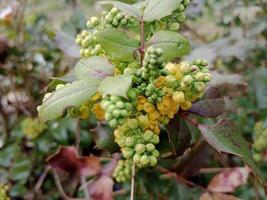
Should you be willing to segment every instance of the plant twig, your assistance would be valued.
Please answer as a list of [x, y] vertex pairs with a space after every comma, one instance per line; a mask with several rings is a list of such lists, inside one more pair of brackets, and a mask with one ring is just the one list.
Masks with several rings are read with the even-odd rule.
[[48, 173], [51, 168], [50, 166], [46, 166], [44, 170], [38, 180], [34, 188], [34, 191], [36, 195], [39, 191]]
[[145, 50], [145, 40], [144, 36], [145, 38], [144, 33], [144, 23], [143, 16], [141, 17], [140, 26], [140, 41], [141, 39], [140, 43], [140, 47], [139, 49], [140, 53], [140, 57], [141, 67], [143, 67], [143, 63]]
[[198, 127], [200, 125], [198, 123], [190, 119], [189, 117], [182, 113], [178, 113], [180, 114], [178, 115], [187, 121], [194, 126]]
[[65, 192], [60, 181], [58, 174], [57, 174], [56, 170], [53, 169], [52, 172], [55, 183], [58, 191], [61, 197], [65, 200], [89, 200], [85, 198], [73, 198], [68, 196]]
[[[83, 189], [85, 197], [86, 197], [86, 199], [90, 200], [90, 195], [88, 189], [88, 187], [84, 187]], [[84, 185], [86, 184], [86, 180], [84, 176], [82, 176], [81, 179], [81, 184]]]
[[131, 196], [130, 200], [134, 200], [135, 185], [135, 166], [134, 161], [132, 165], [132, 169], [131, 184]]

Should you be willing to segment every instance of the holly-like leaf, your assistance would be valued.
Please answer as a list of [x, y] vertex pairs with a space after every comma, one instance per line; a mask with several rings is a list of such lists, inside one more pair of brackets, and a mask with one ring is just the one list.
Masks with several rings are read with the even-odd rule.
[[170, 121], [166, 128], [167, 128], [168, 133], [169, 137], [170, 146], [172, 146], [172, 150], [174, 155], [177, 157], [183, 155], [184, 151], [189, 147], [191, 140], [191, 136], [190, 131], [186, 122], [178, 116], [175, 117], [175, 118]]
[[73, 175], [88, 176], [94, 176], [100, 173], [101, 169], [100, 160], [95, 156], [79, 156], [75, 148], [71, 146], [69, 147], [61, 147], [58, 152], [48, 158], [47, 161], [51, 167], [62, 170], [68, 173]]
[[252, 80], [255, 90], [256, 95], [257, 103], [258, 108], [261, 109], [267, 108], [267, 69], [265, 68], [259, 68], [261, 69], [257, 69], [253, 75], [253, 79]]
[[218, 98], [214, 99], [207, 99], [201, 100], [193, 104], [189, 112], [196, 114], [200, 116], [209, 118], [216, 117], [217, 117], [223, 114], [225, 110], [226, 103], [224, 98]]
[[57, 90], [45, 101], [43, 103], [40, 107], [40, 109], [38, 113], [39, 115], [39, 119], [43, 122], [45, 122], [49, 120], [53, 120], [58, 118], [61, 117], [65, 109], [69, 107], [75, 107], [79, 106], [85, 101], [91, 97], [97, 90], [98, 85], [95, 83], [90, 82], [86, 81], [76, 81], [68, 85], [65, 85], [64, 87]]
[[139, 9], [134, 5], [132, 5], [125, 3], [117, 1], [104, 1], [99, 3], [104, 4], [111, 4], [116, 7], [120, 10], [129, 15], [133, 17], [139, 21], [141, 20], [142, 13], [140, 9]]
[[94, 56], [87, 59], [81, 59], [76, 65], [74, 71], [75, 69], [75, 74], [79, 81], [80, 80], [84, 80], [94, 82], [99, 82], [108, 76], [112, 76], [114, 72], [114, 67], [106, 58], [98, 56]]
[[234, 168], [226, 169], [213, 177], [208, 186], [209, 191], [216, 192], [229, 193], [234, 192], [237, 187], [241, 186], [246, 184], [250, 173], [250, 169], [247, 167], [238, 167]]
[[190, 46], [189, 42], [185, 37], [178, 33], [170, 31], [160, 31], [156, 33], [155, 33], [148, 43], [148, 46], [151, 46], [157, 48], [162, 48], [164, 53], [163, 54], [164, 58], [168, 60], [168, 59], [172, 59], [183, 56], [189, 53], [190, 51]]
[[153, 21], [162, 19], [164, 17], [171, 15], [173, 11], [177, 9], [179, 6], [181, 2], [181, 0], [149, 0], [144, 12], [144, 18], [143, 16], [144, 21], [151, 22]]
[[242, 200], [234, 196], [226, 194], [218, 193], [211, 193], [207, 192], [205, 193], [201, 196], [199, 200]]
[[261, 173], [255, 163], [252, 157], [249, 147], [248, 142], [243, 138], [239, 132], [238, 128], [230, 121], [225, 119], [222, 119], [215, 124], [210, 126], [202, 125], [200, 123], [199, 128], [201, 132], [201, 133], [207, 142], [220, 153], [223, 152], [233, 154], [238, 156], [242, 158], [252, 170], [257, 177], [264, 186], [266, 190], [266, 183]]
[[67, 56], [75, 58], [79, 58], [80, 56], [80, 49], [78, 45], [76, 44], [75, 39], [75, 38], [71, 36], [64, 32], [60, 31], [56, 33], [56, 43], [59, 49], [61, 49]]
[[100, 84], [99, 88], [102, 93], [108, 95], [116, 95], [124, 97], [126, 97], [126, 93], [130, 87], [132, 83], [132, 78], [131, 76], [121, 75], [117, 75], [119, 76], [109, 77], [105, 78]]
[[135, 60], [134, 55], [135, 50], [138, 49], [139, 42], [135, 39], [129, 38], [124, 32], [114, 29], [102, 29], [104, 30], [99, 30], [96, 34], [96, 38], [97, 42], [101, 44], [102, 48], [111, 59], [114, 60], [125, 62], [131, 61]]

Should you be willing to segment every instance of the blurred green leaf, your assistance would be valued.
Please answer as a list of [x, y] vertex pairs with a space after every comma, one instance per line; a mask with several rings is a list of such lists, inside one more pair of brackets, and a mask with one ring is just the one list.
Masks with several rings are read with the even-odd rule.
[[53, 120], [59, 118], [63, 113], [66, 108], [71, 107], [77, 107], [79, 106], [93, 95], [94, 95], [97, 90], [98, 85], [95, 83], [90, 82], [86, 81], [75, 81], [69, 85], [65, 85], [64, 87], [57, 90], [45, 101], [43, 103], [40, 108], [39, 113], [39, 117], [41, 121], [45, 122], [49, 120]]
[[139, 45], [139, 42], [135, 39], [129, 38], [124, 32], [114, 29], [102, 29], [104, 30], [99, 30], [96, 34], [96, 41], [101, 44], [102, 48], [111, 59], [124, 62], [128, 62], [133, 61], [135, 60], [134, 56], [134, 52], [138, 49]]
[[144, 12], [144, 21], [151, 22], [153, 21], [162, 19], [162, 18], [172, 14], [172, 12], [178, 8], [181, 2], [181, 0], [163, 0], [165, 1], [159, 0], [149, 0]]
[[157, 48], [162, 48], [164, 53], [163, 54], [164, 58], [168, 60], [183, 56], [189, 53], [190, 51], [190, 46], [189, 42], [185, 37], [178, 33], [170, 31], [160, 31], [156, 33], [155, 33], [149, 41], [147, 46], [151, 46]]
[[105, 78], [100, 84], [99, 88], [101, 92], [105, 95], [105, 94], [123, 96], [121, 97], [126, 97], [126, 94], [132, 83], [132, 78], [131, 76], [121, 75], [117, 75], [119, 76], [109, 77]]
[[114, 72], [114, 67], [106, 58], [99, 56], [94, 56], [87, 59], [82, 59], [76, 64], [75, 69], [75, 73], [76, 77], [80, 80], [84, 80], [94, 82], [96, 83], [99, 82], [108, 76], [112, 76]]

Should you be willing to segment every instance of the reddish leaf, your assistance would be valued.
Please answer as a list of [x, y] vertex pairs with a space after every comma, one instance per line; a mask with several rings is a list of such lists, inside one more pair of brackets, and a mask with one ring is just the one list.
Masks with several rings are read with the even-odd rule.
[[93, 176], [99, 174], [99, 173], [101, 169], [100, 161], [98, 157], [92, 156], [86, 156], [82, 157], [78, 155], [76, 150], [75, 148], [71, 146], [72, 147], [61, 147], [58, 152], [48, 158], [47, 161], [53, 168], [56, 168], [64, 171], [70, 174], [80, 175], [85, 176]]
[[237, 168], [227, 169], [225, 170], [213, 177], [208, 186], [209, 191], [218, 192], [228, 193], [229, 192], [234, 192], [236, 188], [247, 183], [247, 180], [249, 176], [250, 170], [248, 167], [235, 167]]
[[209, 192], [205, 193], [201, 196], [199, 200], [242, 200], [238, 198], [231, 195], [224, 194], [218, 193], [207, 193]]
[[113, 200], [113, 186], [114, 182], [113, 181], [109, 176], [103, 175], [101, 176], [88, 186], [89, 188], [89, 192], [91, 197], [96, 200]]

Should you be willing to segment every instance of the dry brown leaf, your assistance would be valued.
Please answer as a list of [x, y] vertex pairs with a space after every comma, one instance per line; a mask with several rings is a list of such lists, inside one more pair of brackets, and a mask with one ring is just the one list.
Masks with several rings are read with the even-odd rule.
[[245, 167], [239, 167], [228, 169], [225, 170], [214, 176], [210, 182], [208, 186], [209, 191], [218, 192], [228, 193], [229, 192], [234, 192], [236, 188], [247, 183], [247, 180], [249, 176], [250, 170], [247, 166]]
[[231, 195], [219, 193], [211, 193], [207, 192], [205, 193], [201, 196], [199, 200], [242, 200], [238, 198]]

